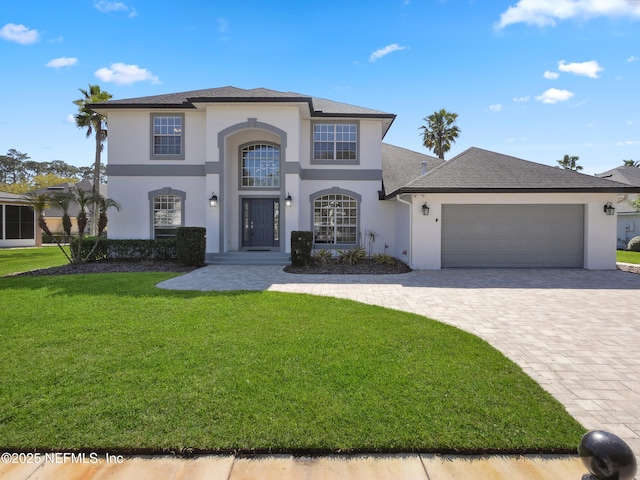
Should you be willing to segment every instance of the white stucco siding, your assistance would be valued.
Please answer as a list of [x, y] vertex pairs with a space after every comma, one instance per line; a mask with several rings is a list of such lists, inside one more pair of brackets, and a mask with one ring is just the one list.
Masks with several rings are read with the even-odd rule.
[[[285, 161], [297, 161], [299, 149], [300, 125], [299, 108], [294, 105], [259, 105], [253, 104], [241, 105], [217, 104], [206, 106], [206, 123], [207, 161], [219, 161], [220, 146], [218, 142], [219, 133], [224, 131], [234, 126], [244, 129], [249, 119], [255, 119], [257, 127], [248, 127], [259, 130], [261, 125], [272, 126], [287, 133], [287, 149], [285, 153]], [[239, 131], [235, 130], [229, 135], [234, 136]], [[227, 146], [223, 146], [227, 155], [229, 154]], [[225, 141], [231, 138], [227, 137]]]
[[109, 177], [109, 197], [117, 201], [121, 206], [120, 211], [113, 209], [109, 210], [108, 215], [109, 220], [108, 229], [109, 238], [120, 239], [147, 239], [152, 238], [151, 207], [149, 196], [149, 192], [167, 188], [186, 192], [183, 226], [199, 226], [206, 227], [206, 217], [208, 206], [208, 199], [212, 192], [205, 191], [205, 177], [140, 177], [129, 176], [125, 177]]
[[[141, 164], [145, 165], [162, 164], [203, 164], [205, 160], [205, 113], [200, 111], [168, 110], [117, 110], [108, 113], [108, 164], [113, 165], [120, 165]], [[151, 117], [152, 113], [157, 114], [184, 114], [184, 142], [185, 160], [151, 160]]]
[[[530, 204], [584, 204], [584, 268], [596, 270], [607, 269], [615, 269], [615, 254], [616, 235], [615, 216], [606, 216], [603, 211], [604, 204], [615, 199], [615, 195], [598, 193], [550, 193], [538, 194], [534, 193], [484, 194], [416, 194], [411, 196], [413, 220], [411, 228], [409, 263], [412, 267], [418, 269], [441, 269], [442, 206], [448, 204], [503, 204], [507, 205]], [[426, 202], [430, 209], [428, 216], [422, 215], [422, 205]], [[405, 210], [403, 215], [410, 215]]]

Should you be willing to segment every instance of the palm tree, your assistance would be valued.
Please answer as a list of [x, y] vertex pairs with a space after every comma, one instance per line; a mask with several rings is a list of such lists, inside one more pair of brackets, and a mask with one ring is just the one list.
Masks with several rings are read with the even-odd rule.
[[52, 203], [52, 199], [47, 194], [34, 194], [32, 193], [27, 196], [37, 215], [38, 226], [52, 239], [53, 239], [69, 261], [72, 262], [72, 258], [67, 253], [56, 237], [52, 233], [49, 228], [44, 217], [44, 210]]
[[562, 168], [573, 171], [579, 171], [584, 168], [576, 163], [580, 158], [577, 156], [564, 155], [563, 160], [557, 160], [557, 162]]
[[[83, 94], [83, 98], [73, 101], [78, 108], [78, 113], [74, 116], [77, 127], [85, 129], [87, 138], [95, 133], [95, 157], [92, 189], [94, 194], [99, 193], [101, 166], [101, 154], [107, 135], [107, 128], [106, 117], [93, 111], [88, 106], [92, 103], [98, 103], [105, 102], [112, 98], [112, 95], [105, 91], [101, 90], [100, 86], [96, 85], [89, 85], [89, 90], [78, 89]], [[96, 227], [95, 211], [92, 226]]]
[[458, 115], [455, 113], [447, 112], [444, 108], [428, 116], [423, 119], [427, 124], [420, 127], [423, 131], [423, 145], [428, 149], [433, 151], [440, 159], [444, 159], [444, 153], [450, 150], [451, 144], [455, 142], [460, 132], [460, 128], [455, 125], [456, 120]]
[[635, 161], [631, 159], [629, 160], [623, 160], [625, 166], [637, 167], [640, 168], [640, 161]]

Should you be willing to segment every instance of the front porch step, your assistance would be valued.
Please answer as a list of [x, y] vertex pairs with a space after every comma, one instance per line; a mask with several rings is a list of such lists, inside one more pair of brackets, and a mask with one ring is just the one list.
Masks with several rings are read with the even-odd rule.
[[212, 265], [289, 265], [292, 261], [289, 253], [266, 251], [235, 251], [231, 252], [206, 254], [206, 263]]

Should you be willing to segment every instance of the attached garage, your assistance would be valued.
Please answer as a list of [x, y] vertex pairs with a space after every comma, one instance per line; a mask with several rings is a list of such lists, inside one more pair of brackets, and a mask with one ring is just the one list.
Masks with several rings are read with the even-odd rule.
[[580, 204], [546, 204], [542, 205], [492, 204], [472, 205], [456, 204], [454, 205], [442, 205], [442, 237], [441, 262], [442, 268], [464, 267], [557, 268], [582, 268], [584, 264], [584, 206]]
[[383, 152], [383, 200], [396, 200], [398, 216], [408, 215], [409, 235], [405, 242], [400, 237], [396, 255], [406, 260], [413, 269], [470, 268], [581, 268], [595, 270], [616, 268], [616, 219], [606, 207], [615, 203], [618, 195], [638, 192], [640, 188], [472, 147], [449, 161], [433, 164], [437, 159], [422, 159], [386, 148]]

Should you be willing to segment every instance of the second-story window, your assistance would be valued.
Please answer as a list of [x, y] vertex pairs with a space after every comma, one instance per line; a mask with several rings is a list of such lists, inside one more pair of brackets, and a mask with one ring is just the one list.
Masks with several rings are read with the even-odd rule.
[[274, 145], [260, 143], [247, 145], [241, 148], [242, 165], [241, 170], [241, 183], [242, 187], [264, 188], [276, 188], [280, 186], [280, 148]]
[[358, 124], [342, 123], [317, 123], [313, 125], [313, 160], [321, 161], [324, 160], [347, 161], [352, 162], [357, 160]]
[[184, 159], [184, 115], [152, 115], [152, 158], [157, 159]]

